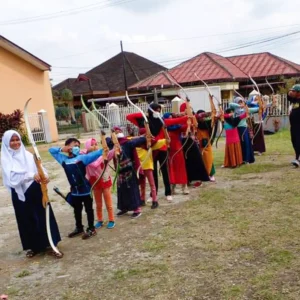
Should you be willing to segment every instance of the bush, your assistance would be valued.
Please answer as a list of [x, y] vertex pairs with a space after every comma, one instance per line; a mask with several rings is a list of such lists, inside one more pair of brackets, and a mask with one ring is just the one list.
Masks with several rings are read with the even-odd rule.
[[74, 109], [75, 113], [75, 118], [78, 123], [81, 119], [82, 111], [81, 109]]
[[2, 140], [2, 137], [5, 131], [10, 130], [15, 130], [19, 132], [23, 140], [23, 136], [27, 134], [26, 133], [22, 127], [24, 123], [23, 118], [23, 114], [20, 109], [16, 110], [11, 114], [4, 114], [0, 112], [0, 140]]
[[55, 107], [55, 110], [56, 120], [62, 121], [60, 120], [68, 120], [69, 116], [69, 109], [66, 107]]

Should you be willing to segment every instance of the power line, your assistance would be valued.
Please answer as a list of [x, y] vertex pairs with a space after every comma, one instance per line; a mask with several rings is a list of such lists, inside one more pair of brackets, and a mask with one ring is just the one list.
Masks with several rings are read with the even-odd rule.
[[[300, 33], [300, 31], [296, 31], [296, 32], [289, 33], [282, 35], [256, 41], [249, 42], [245, 44], [242, 44], [231, 49], [225, 48], [225, 51], [223, 48], [223, 52], [233, 51], [237, 49], [254, 46], [258, 44], [266, 43], [270, 43], [269, 44], [265, 46], [271, 46], [275, 43], [280, 39], [294, 35]], [[158, 62], [158, 63], [166, 65], [172, 63], [172, 64], [179, 61], [182, 63], [186, 60], [192, 59], [194, 56], [193, 57], [189, 57], [181, 58], [170, 60]], [[135, 71], [140, 71], [145, 70], [143, 71], [149, 70], [155, 68], [157, 68], [157, 66], [152, 66], [154, 67], [145, 68], [135, 69]], [[58, 75], [54, 75], [54, 77], [68, 76], [70, 74], [56, 74]], [[220, 60], [220, 61], [224, 60], [224, 57], [223, 57], [219, 59], [213, 59], [216, 61]], [[285, 42], [287, 43], [292, 42], [296, 39], [292, 39], [287, 41]], [[207, 63], [209, 64], [202, 64], [201, 66], [202, 68], [211, 63]], [[219, 50], [215, 53], [221, 53], [222, 51]], [[101, 72], [104, 74], [107, 72]], [[111, 75], [114, 72], [110, 72]], [[118, 73], [118, 71], [115, 72]]]
[[[185, 40], [202, 39], [200, 38], [215, 37], [221, 36], [238, 35], [236, 34], [255, 32], [269, 30], [274, 29], [291, 27], [300, 26], [300, 24], [290, 24], [292, 25], [279, 26], [262, 28], [253, 30], [249, 30], [233, 32], [226, 32], [208, 35], [199, 36], [191, 37], [182, 37], [173, 39], [161, 40], [146, 41], [140, 42], [126, 42], [126, 44], [131, 45], [135, 45], [157, 43], [157, 42], [161, 43], [178, 41]], [[117, 45], [112, 45], [105, 48], [97, 49], [92, 50], [69, 55], [61, 57], [54, 58], [51, 60], [56, 60], [69, 57], [83, 55], [91, 53], [99, 50], [100, 51], [119, 46], [119, 44]]]
[[[295, 31], [297, 32], [288, 33], [283, 35], [279, 35], [266, 38], [252, 41], [246, 43], [234, 45], [230, 47], [226, 47], [219, 49], [215, 50], [214, 52], [218, 53], [222, 53], [226, 52], [233, 51], [244, 48], [250, 47], [261, 44], [271, 42], [277, 40], [294, 35], [299, 34], [300, 32], [300, 31]], [[180, 57], [172, 59], [159, 61], [156, 63], [160, 64], [173, 63], [171, 62], [181, 61], [187, 59], [191, 59], [192, 55], [184, 57]], [[54, 68], [67, 69], [84, 69], [95, 68], [93, 67], [79, 67], [69, 66], [71, 67], [65, 66], [53, 66]], [[152, 59], [155, 60], [155, 58]]]
[[77, 56], [82, 54], [86, 54], [97, 51], [105, 51], [105, 50], [113, 48], [118, 46], [119, 48], [119, 45], [112, 45], [114, 46], [104, 47], [106, 48], [95, 49], [87, 52], [83, 52], [75, 54], [68, 55], [52, 59], [52, 60], [56, 60], [65, 58]]
[[223, 36], [232, 35], [243, 33], [245, 33], [261, 31], [273, 29], [284, 28], [289, 27], [300, 26], [300, 24], [292, 24], [294, 25], [290, 25], [280, 26], [270, 27], [258, 29], [249, 30], [241, 31], [234, 32], [220, 33], [215, 34], [198, 36], [190, 37], [184, 37], [171, 39], [165, 40], [155, 40], [149, 41], [133, 42], [129, 42], [126, 44], [142, 44], [146, 43], [147, 44], [160, 42], [171, 42], [175, 41], [188, 40], [204, 38], [211, 37]]
[[21, 24], [26, 23], [41, 21], [57, 18], [69, 16], [85, 12], [93, 11], [97, 9], [101, 9], [101, 10], [106, 8], [124, 4], [132, 2], [138, 0], [116, 0], [116, 2], [110, 2], [113, 0], [105, 0], [103, 1], [97, 2], [93, 4], [88, 5], [64, 11], [47, 14], [20, 19], [8, 20], [9, 21], [0, 22], [0, 26], [9, 25], [17, 25]]

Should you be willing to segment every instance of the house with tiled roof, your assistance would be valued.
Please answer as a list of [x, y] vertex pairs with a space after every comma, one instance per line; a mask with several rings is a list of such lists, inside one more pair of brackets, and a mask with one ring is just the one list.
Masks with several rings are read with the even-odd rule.
[[[276, 87], [283, 83], [280, 79], [300, 76], [300, 65], [267, 52], [263, 53], [225, 57], [212, 53], [204, 52], [170, 69], [168, 72], [178, 83], [184, 87], [201, 86], [203, 85], [199, 78], [208, 84], [220, 86], [222, 99], [229, 99], [233, 97], [234, 90], [238, 90], [246, 96], [253, 88], [253, 84], [249, 78], [249, 74], [256, 81], [262, 90], [268, 90], [269, 88], [266, 83], [266, 76], [270, 83]], [[162, 71], [130, 86], [130, 90], [144, 92], [156, 88], [160, 90], [162, 96], [173, 96], [177, 94], [178, 89]]]
[[74, 98], [74, 105], [79, 104], [80, 95], [83, 95], [85, 100], [93, 98], [103, 98], [124, 95], [125, 87], [123, 65], [125, 66], [126, 80], [128, 86], [132, 85], [166, 68], [149, 60], [134, 53], [124, 52], [124, 61], [122, 53], [120, 53], [83, 74], [79, 74], [77, 78], [69, 78], [54, 86], [52, 90], [60, 91], [66, 87], [72, 91]]

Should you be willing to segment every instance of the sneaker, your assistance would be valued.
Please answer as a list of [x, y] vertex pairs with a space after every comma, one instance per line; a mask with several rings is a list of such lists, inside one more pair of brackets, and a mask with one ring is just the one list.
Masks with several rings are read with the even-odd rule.
[[68, 234], [68, 237], [71, 238], [75, 237], [82, 234], [84, 232], [83, 228], [79, 229], [80, 228], [75, 228], [74, 231]]
[[107, 229], [113, 229], [115, 226], [115, 222], [113, 221], [109, 221], [109, 223], [107, 225]]
[[157, 201], [153, 201], [155, 202], [152, 202], [151, 209], [156, 209], [159, 205]]
[[97, 233], [95, 229], [87, 229], [85, 233], [82, 235], [82, 239], [84, 240], [96, 235]]
[[216, 180], [214, 176], [210, 176], [209, 179], [210, 177], [210, 182], [216, 182]]
[[122, 210], [118, 212], [117, 215], [117, 216], [121, 216], [127, 214], [128, 211], [126, 210]]
[[291, 162], [292, 165], [296, 167], [299, 167], [300, 165], [300, 164], [299, 160], [295, 160]]
[[98, 229], [102, 227], [103, 225], [103, 221], [99, 221], [95, 224], [95, 228]]
[[152, 197], [149, 197], [146, 201], [146, 203], [151, 203], [153, 201]]
[[141, 216], [143, 214], [140, 212], [134, 212], [131, 216], [132, 219], [135, 219]]
[[257, 152], [257, 155], [260, 156], [263, 154], [261, 152]]
[[182, 191], [184, 195], [188, 195], [190, 193], [187, 187], [185, 187]]
[[141, 200], [141, 206], [146, 206], [146, 204], [144, 200]]
[[172, 202], [173, 200], [172, 196], [170, 195], [169, 194], [166, 198], [168, 202]]

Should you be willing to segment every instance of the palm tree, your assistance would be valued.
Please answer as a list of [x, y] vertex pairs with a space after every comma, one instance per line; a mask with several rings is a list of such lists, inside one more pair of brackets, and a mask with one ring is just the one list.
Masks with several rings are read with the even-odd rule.
[[73, 124], [77, 123], [76, 122], [74, 110], [73, 95], [71, 90], [66, 88], [62, 90], [61, 90], [60, 94], [61, 100], [67, 103], [69, 109], [71, 122]]

